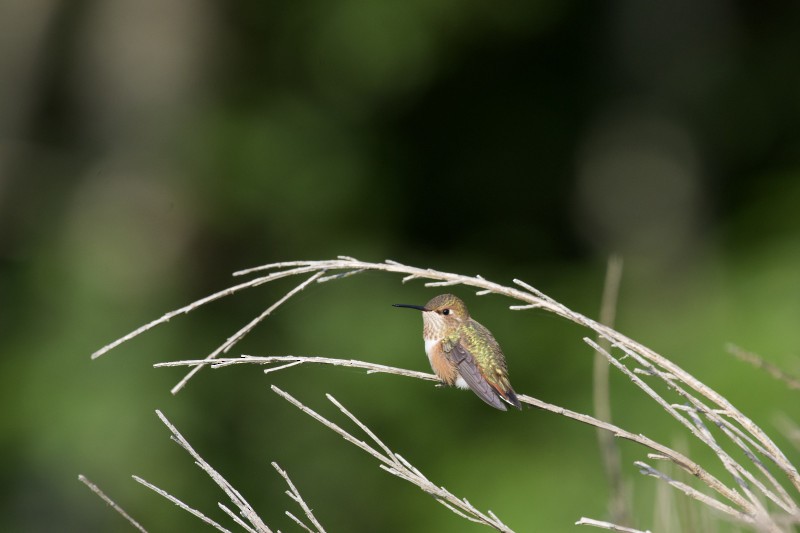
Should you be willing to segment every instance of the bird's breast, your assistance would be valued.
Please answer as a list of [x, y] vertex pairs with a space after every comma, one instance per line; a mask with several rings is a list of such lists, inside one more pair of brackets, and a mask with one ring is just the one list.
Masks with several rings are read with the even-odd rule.
[[445, 354], [442, 345], [442, 339], [431, 339], [425, 338], [425, 348], [431, 367], [436, 375], [447, 385], [455, 385], [460, 377], [456, 365], [451, 362]]
[[441, 341], [441, 339], [429, 338], [424, 339], [425, 346], [425, 350], [431, 364], [432, 366], [436, 347]]

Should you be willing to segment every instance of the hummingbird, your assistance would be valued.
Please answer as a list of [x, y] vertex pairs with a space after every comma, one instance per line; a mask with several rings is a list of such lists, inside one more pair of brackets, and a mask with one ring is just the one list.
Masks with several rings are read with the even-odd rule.
[[423, 336], [425, 347], [432, 369], [443, 383], [463, 389], [469, 388], [486, 403], [500, 410], [507, 410], [505, 402], [521, 410], [521, 405], [510, 383], [504, 354], [490, 331], [471, 317], [464, 302], [453, 294], [442, 294], [433, 298], [424, 306], [404, 304], [393, 304], [393, 306], [422, 310], [423, 324]]

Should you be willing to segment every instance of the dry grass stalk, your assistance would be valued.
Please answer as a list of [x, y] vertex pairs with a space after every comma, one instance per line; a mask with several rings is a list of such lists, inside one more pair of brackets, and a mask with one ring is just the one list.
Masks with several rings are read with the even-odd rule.
[[650, 533], [649, 530], [644, 531], [608, 522], [596, 520], [584, 517], [577, 521], [575, 525], [587, 525], [604, 529], [626, 533]]
[[143, 533], [147, 533], [147, 531], [134, 519], [109, 497], [96, 485], [83, 475], [79, 475], [78, 479], [88, 487], [93, 492], [110, 506], [136, 529]]
[[[236, 524], [249, 533], [271, 533], [272, 531], [253, 509], [240, 493], [199, 454], [159, 410], [156, 413], [172, 434], [171, 438], [190, 454], [195, 461], [223, 491], [238, 510], [238, 514], [219, 501], [218, 505]], [[325, 533], [324, 529], [302, 497], [300, 493], [287, 474], [277, 463], [273, 462], [272, 465], [290, 487], [286, 494], [299, 505], [312, 525], [311, 527], [288, 511], [286, 513], [294, 522], [310, 533]], [[227, 529], [198, 510], [193, 508], [173, 495], [137, 476], [133, 476], [134, 480], [147, 487], [217, 530], [230, 533]], [[135, 525], [137, 524], [120, 509], [117, 510]], [[106, 497], [93, 488], [104, 499], [108, 501]]]
[[764, 371], [773, 378], [782, 382], [790, 389], [796, 390], [800, 390], [800, 378], [799, 378], [784, 371], [775, 365], [765, 360], [757, 354], [753, 353], [733, 344], [727, 345], [727, 351], [738, 359]]
[[[622, 526], [629, 526], [632, 522], [630, 507], [630, 492], [623, 476], [620, 450], [611, 433], [598, 429], [597, 434], [599, 447], [610, 494], [608, 505], [611, 521]], [[610, 365], [603, 354], [595, 351], [593, 365], [593, 401], [595, 417], [608, 422], [612, 421], [609, 379]], [[608, 327], [614, 327], [618, 296], [622, 275], [623, 260], [618, 256], [611, 256], [608, 261], [600, 310], [600, 322]], [[610, 343], [603, 337], [598, 336], [597, 343], [606, 350], [610, 350]]]
[[[246, 519], [249, 524], [245, 524], [221, 503], [218, 505], [230, 515], [236, 517], [237, 523], [248, 531], [260, 533], [271, 533], [271, 531], [241, 494], [220, 474], [192, 448], [190, 444], [159, 410], [155, 412], [172, 434], [172, 439], [190, 454], [200, 468], [204, 470], [223, 491], [234, 505], [238, 508], [240, 516]], [[205, 522], [221, 531], [227, 530], [200, 512], [190, 507], [175, 497], [147, 482], [141, 478], [134, 476], [135, 480], [150, 488], [177, 505], [198, 517]]]
[[435, 485], [420, 471], [400, 455], [394, 452], [372, 431], [332, 396], [327, 393], [326, 398], [332, 403], [367, 435], [374, 444], [374, 446], [360, 439], [311, 409], [289, 394], [273, 385], [272, 390], [299, 409], [338, 434], [348, 441], [374, 457], [380, 462], [380, 467], [390, 473], [415, 485], [432, 496], [440, 503], [458, 515], [471, 521], [483, 524], [505, 533], [514, 533], [511, 529], [506, 525], [492, 512], [482, 513], [464, 498], [459, 498], [443, 487]]
[[[642, 435], [629, 432], [601, 420], [521, 395], [521, 401], [609, 431], [616, 436], [637, 442], [655, 451], [651, 458], [669, 461], [697, 478], [718, 496], [713, 497], [667, 479], [642, 462], [639, 466], [649, 475], [656, 475], [698, 501], [758, 530], [776, 532], [800, 522], [796, 501], [756, 456], [760, 455], [773, 463], [796, 493], [800, 491], [800, 473], [765, 432], [721, 395], [667, 359], [610, 327], [569, 309], [521, 280], [513, 279], [515, 287], [501, 285], [477, 276], [472, 277], [409, 266], [388, 260], [383, 263], [370, 263], [343, 256], [333, 260], [282, 262], [235, 273], [242, 275], [273, 271], [219, 292], [165, 315], [104, 347], [92, 356], [97, 357], [122, 343], [181, 313], [187, 313], [209, 302], [277, 279], [304, 274], [311, 275], [229, 339], [204, 359], [169, 363], [157, 366], [189, 365], [193, 369], [172, 391], [177, 393], [198, 370], [206, 366], [218, 367], [243, 363], [270, 364], [280, 362], [281, 366], [266, 371], [272, 371], [306, 363], [319, 363], [362, 368], [370, 372], [385, 372], [423, 379], [436, 379], [431, 375], [358, 361], [316, 357], [289, 356], [265, 358], [250, 357], [218, 359], [218, 355], [225, 352], [286, 300], [313, 283], [323, 283], [369, 270], [404, 274], [403, 283], [415, 279], [427, 279], [426, 286], [439, 287], [461, 284], [476, 288], [478, 296], [491, 293], [508, 297], [522, 303], [509, 306], [513, 310], [542, 309], [590, 329], [599, 339], [623, 354], [619, 358], [589, 338], [583, 339], [613, 366], [623, 373], [668, 413], [686, 427], [690, 433], [714, 451], [735, 484], [727, 485], [684, 455]], [[384, 448], [375, 458], [404, 464], [407, 470], [384, 463], [383, 467], [401, 478], [416, 470]], [[685, 404], [674, 404], [655, 391], [645, 380], [655, 380], [678, 395]], [[445, 498], [437, 499], [464, 517], [490, 525], [495, 516], [463, 514], [459, 507]], [[728, 445], [746, 454], [748, 466], [736, 461], [727, 450]], [[705, 425], [704, 419], [720, 430], [725, 438], [724, 443], [719, 442]]]
[[286, 472], [276, 463], [272, 462], [272, 466], [285, 480], [290, 490], [286, 491], [286, 494], [299, 505], [313, 526], [313, 529], [305, 524], [291, 513], [287, 510], [286, 513], [291, 519], [310, 533], [325, 533], [324, 529], [313, 513], [311, 509], [306, 503]]

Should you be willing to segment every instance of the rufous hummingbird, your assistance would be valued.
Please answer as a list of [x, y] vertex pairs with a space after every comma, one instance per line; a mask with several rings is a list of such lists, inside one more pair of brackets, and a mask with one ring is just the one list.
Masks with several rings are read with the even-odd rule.
[[470, 389], [489, 405], [501, 410], [506, 410], [505, 402], [519, 409], [521, 405], [509, 381], [507, 367], [504, 355], [499, 345], [489, 330], [470, 317], [467, 307], [462, 300], [451, 294], [443, 294], [433, 298], [424, 306], [404, 304], [393, 304], [394, 306], [422, 310], [423, 324], [423, 335], [425, 347], [432, 369], [443, 383], [463, 389]]

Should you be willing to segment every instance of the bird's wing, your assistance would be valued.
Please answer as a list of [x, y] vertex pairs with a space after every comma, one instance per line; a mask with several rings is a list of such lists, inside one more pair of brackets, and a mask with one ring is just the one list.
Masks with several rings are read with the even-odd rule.
[[456, 364], [459, 373], [472, 391], [479, 397], [488, 404], [500, 410], [507, 410], [506, 406], [500, 399], [499, 395], [482, 374], [473, 356], [464, 346], [459, 340], [448, 345], [449, 350], [445, 349], [445, 353], [450, 360]]
[[472, 345], [475, 341], [475, 336], [477, 333], [484, 342], [488, 342], [491, 358], [490, 370], [482, 375], [486, 380], [495, 390], [500, 396], [502, 400], [515, 407], [521, 410], [521, 405], [509, 381], [506, 363], [501, 348], [489, 330], [476, 321], [471, 319], [472, 327], [467, 329], [460, 341], [464, 343], [466, 350], [472, 352]]

